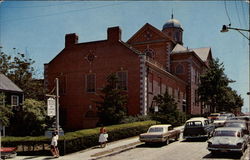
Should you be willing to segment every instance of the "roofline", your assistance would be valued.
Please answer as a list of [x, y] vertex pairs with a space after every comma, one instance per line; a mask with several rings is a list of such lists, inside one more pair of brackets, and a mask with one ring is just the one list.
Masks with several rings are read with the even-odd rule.
[[159, 67], [154, 65], [154, 64], [149, 61], [146, 61], [146, 63], [150, 65], [152, 69], [156, 68], [160, 71], [169, 76], [175, 80], [176, 80], [184, 84], [184, 85], [188, 85], [189, 84], [176, 76], [165, 70]]
[[1, 89], [0, 87], [0, 92], [3, 91], [12, 92], [16, 92], [24, 94], [24, 91], [20, 89], [22, 91], [13, 90], [9, 90]]
[[194, 55], [194, 57], [195, 57], [205, 66], [207, 66], [205, 62], [206, 61], [204, 61], [193, 51], [188, 50], [188, 51], [179, 52], [177, 53], [172, 53], [172, 51], [170, 55], [178, 55], [182, 53], [185, 54], [186, 53], [187, 54]]
[[118, 41], [127, 48], [129, 49], [138, 55], [143, 55], [143, 53], [136, 49], [131, 45], [125, 42], [122, 41]]
[[148, 25], [149, 26], [155, 29], [156, 31], [157, 29], [157, 33], [158, 32], [164, 37], [169, 39], [169, 40], [175, 44], [177, 44], [177, 42], [175, 42], [172, 38], [165, 34], [161, 31], [155, 27], [148, 23], [144, 24], [139, 30], [136, 30], [138, 31], [134, 33], [132, 37], [130, 37], [127, 41], [127, 43], [130, 43], [130, 40], [132, 40], [144, 27]]

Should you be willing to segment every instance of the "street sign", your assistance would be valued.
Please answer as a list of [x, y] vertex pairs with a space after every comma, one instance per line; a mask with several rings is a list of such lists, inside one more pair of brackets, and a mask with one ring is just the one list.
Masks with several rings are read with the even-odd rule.
[[56, 104], [55, 106], [56, 102], [54, 98], [49, 98], [47, 101], [47, 115], [52, 117], [56, 115]]

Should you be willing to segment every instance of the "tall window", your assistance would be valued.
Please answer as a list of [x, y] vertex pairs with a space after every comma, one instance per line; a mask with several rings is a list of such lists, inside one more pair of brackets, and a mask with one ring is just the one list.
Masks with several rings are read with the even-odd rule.
[[174, 39], [175, 41], [179, 41], [179, 32], [177, 30], [174, 35]]
[[96, 75], [94, 74], [89, 74], [87, 75], [86, 76], [86, 92], [92, 93], [96, 91]]
[[19, 97], [15, 95], [12, 95], [11, 98], [11, 106], [19, 106]]
[[122, 72], [117, 72], [118, 82], [117, 87], [120, 89], [127, 90], [128, 89], [127, 76], [127, 72], [121, 71]]
[[168, 94], [173, 97], [173, 91], [172, 87], [168, 87]]
[[195, 93], [195, 104], [198, 105], [199, 101], [199, 99], [198, 90], [196, 88]]
[[161, 77], [158, 77], [158, 82], [159, 94], [163, 93], [162, 92], [162, 81]]
[[180, 74], [184, 72], [184, 70], [183, 65], [180, 64], [176, 66], [176, 74]]

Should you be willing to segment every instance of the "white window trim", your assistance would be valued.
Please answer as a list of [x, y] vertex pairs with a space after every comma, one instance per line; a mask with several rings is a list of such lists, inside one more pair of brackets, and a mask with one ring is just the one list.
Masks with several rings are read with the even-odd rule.
[[[19, 106], [19, 96], [15, 95], [11, 95], [11, 104], [12, 108], [13, 106]], [[14, 104], [14, 97], [17, 98], [17, 104], [15, 105]]]
[[[96, 74], [94, 73], [89, 73], [85, 75], [85, 92], [88, 93], [96, 93]], [[87, 80], [88, 75], [94, 75], [95, 78], [94, 79], [95, 91], [92, 92], [88, 91], [88, 87]]]
[[126, 81], [125, 79], [126, 83], [126, 89], [123, 90], [128, 91], [128, 71], [126, 70], [123, 71], [117, 71], [116, 74], [117, 78], [120, 78], [118, 77], [118, 73], [124, 72], [125, 74], [126, 72]]

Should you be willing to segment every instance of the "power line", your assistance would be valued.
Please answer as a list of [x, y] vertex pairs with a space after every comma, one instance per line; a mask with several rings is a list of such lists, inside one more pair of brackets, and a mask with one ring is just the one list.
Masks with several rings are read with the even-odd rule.
[[226, 0], [224, 0], [224, 3], [226, 14], [229, 20], [229, 25], [231, 25], [231, 21], [228, 13], [226, 2]]
[[69, 2], [65, 3], [54, 4], [48, 5], [42, 5], [28, 6], [15, 7], [17, 6], [13, 7], [15, 6], [8, 6], [4, 8], [7, 8], [19, 9], [22, 8], [33, 8], [48, 7], [52, 7], [62, 5], [66, 5], [73, 4], [73, 2]]
[[126, 4], [130, 2], [124, 2], [126, 3], [112, 4], [99, 6], [93, 7], [88, 8], [84, 9], [68, 10], [70, 11], [60, 12], [54, 13], [41, 15], [30, 17], [16, 18], [12, 19], [2, 20], [0, 18], [0, 22], [3, 23], [3, 22], [16, 21], [25, 20], [38, 18], [50, 16], [65, 14], [73, 12], [84, 11], [95, 9], [100, 8], [109, 7], [119, 5]]
[[[246, 23], [244, 23], [248, 28], [247, 20], [250, 20], [246, 18], [245, 12], [245, 8], [243, 6], [243, 1], [241, 1], [241, 7], [244, 19], [243, 17], [243, 21]], [[249, 13], [246, 14], [249, 15]], [[247, 3], [247, 2], [246, 1], [246, 3]], [[249, 5], [249, 4], [248, 3], [248, 5]]]
[[235, 4], [237, 15], [238, 20], [240, 25], [241, 28], [242, 26], [239, 14], [236, 0], [235, 0]]

